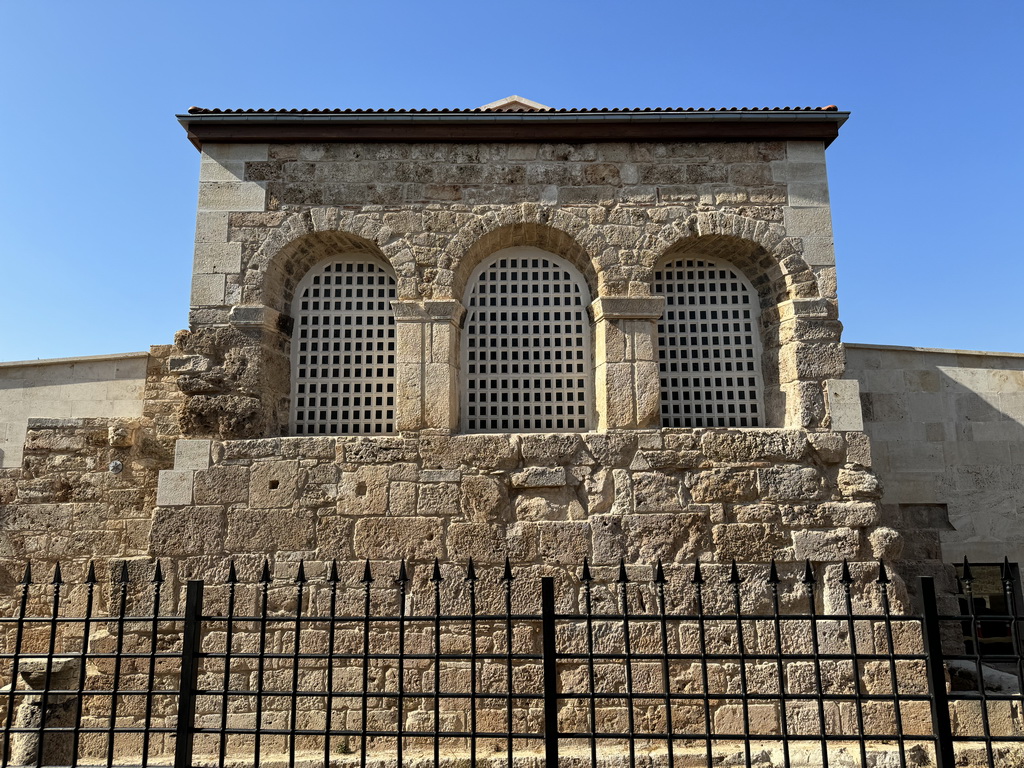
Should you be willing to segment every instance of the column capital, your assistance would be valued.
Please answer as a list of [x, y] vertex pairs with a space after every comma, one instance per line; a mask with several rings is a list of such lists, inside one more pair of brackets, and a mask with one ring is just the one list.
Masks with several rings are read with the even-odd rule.
[[396, 322], [406, 322], [433, 323], [446, 321], [456, 325], [461, 325], [466, 313], [465, 307], [458, 300], [427, 300], [423, 301], [403, 300], [392, 301], [392, 307]]
[[657, 320], [662, 316], [665, 304], [665, 297], [656, 296], [652, 297], [599, 297], [591, 305], [591, 310], [595, 323], [602, 320], [633, 319]]

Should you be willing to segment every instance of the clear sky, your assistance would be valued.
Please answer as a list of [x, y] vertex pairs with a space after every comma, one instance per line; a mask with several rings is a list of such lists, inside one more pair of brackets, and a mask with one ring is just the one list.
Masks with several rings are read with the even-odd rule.
[[475, 107], [514, 93], [553, 106], [816, 106], [835, 104], [854, 113], [828, 152], [844, 339], [853, 342], [1024, 352], [1021, 325], [1024, 262], [1018, 230], [1021, 220], [1024, 4], [1016, 2], [878, 2], [686, 0], [667, 2], [486, 2], [259, 2], [79, 2], [0, 2], [0, 135], [4, 156], [0, 198], [0, 361], [136, 351], [170, 341], [187, 320], [199, 157], [173, 116], [193, 105], [212, 107]]

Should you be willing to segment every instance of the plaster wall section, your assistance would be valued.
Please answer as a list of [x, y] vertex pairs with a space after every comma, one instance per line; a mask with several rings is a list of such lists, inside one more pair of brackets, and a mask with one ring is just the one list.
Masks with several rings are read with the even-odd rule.
[[849, 344], [847, 376], [860, 381], [865, 430], [871, 439], [874, 467], [884, 486], [883, 509], [887, 522], [907, 533], [907, 559], [936, 559], [952, 562], [967, 556], [974, 562], [1001, 562], [1004, 556], [1024, 564], [1024, 355]]
[[5, 363], [0, 363], [0, 468], [14, 468], [22, 465], [23, 447], [30, 418], [52, 418], [137, 417], [143, 414], [145, 384], [149, 353], [139, 353]]

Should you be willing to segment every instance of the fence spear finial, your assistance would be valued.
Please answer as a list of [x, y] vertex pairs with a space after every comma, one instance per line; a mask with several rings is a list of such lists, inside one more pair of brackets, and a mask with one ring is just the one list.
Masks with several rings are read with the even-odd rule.
[[374, 581], [372, 574], [370, 561], [368, 558], [365, 560], [364, 571], [361, 579], [361, 583], [368, 585]]
[[237, 584], [238, 580], [236, 568], [234, 559], [229, 560], [229, 567], [227, 579], [227, 584]]
[[813, 568], [808, 557], [805, 561], [805, 570], [803, 578], [803, 583], [809, 585], [816, 584]]
[[471, 556], [468, 561], [465, 580], [470, 582], [474, 582], [478, 579], [475, 571], [474, 562]]
[[90, 560], [87, 572], [86, 581], [87, 584], [93, 585], [97, 583], [97, 579], [95, 569], [94, 562]]
[[731, 585], [737, 586], [742, 583], [742, 579], [739, 572], [737, 564], [735, 559], [733, 559], [731, 564], [730, 581]]
[[130, 577], [128, 565], [127, 560], [122, 560], [119, 578], [119, 582], [122, 584], [126, 584], [130, 581]]
[[877, 583], [882, 584], [890, 584], [890, 579], [883, 561], [880, 558], [878, 561], [878, 572]]
[[619, 568], [617, 580], [619, 584], [620, 583], [624, 584], [629, 582], [628, 576], [623, 558], [620, 558]]
[[701, 565], [699, 558], [695, 562], [694, 569], [694, 573], [690, 583], [697, 585], [702, 585], [704, 582]]
[[296, 575], [295, 581], [297, 584], [301, 584], [306, 583], [307, 579], [304, 568], [304, 561], [300, 559]]
[[848, 562], [845, 558], [842, 563], [841, 576], [841, 582], [845, 585], [850, 585], [853, 583], [853, 579]]
[[779, 573], [778, 575], [777, 565], [774, 557], [772, 557], [770, 565], [770, 569], [768, 579], [768, 583], [774, 585], [778, 585], [780, 582]]
[[439, 561], [437, 557], [435, 557], [432, 572], [431, 581], [435, 583], [440, 583], [443, 579], [439, 565]]
[[156, 584], [163, 584], [164, 578], [162, 570], [161, 561], [157, 558], [154, 573], [152, 578], [152, 582]]
[[260, 581], [264, 584], [269, 584], [271, 581], [271, 574], [270, 569], [269, 562], [268, 558], [264, 558], [261, 576]]
[[337, 584], [340, 581], [337, 565], [336, 559], [332, 559], [328, 577], [328, 581], [333, 584]]
[[1007, 556], [1004, 556], [1004, 560], [1001, 569], [1001, 580], [1006, 584], [1013, 583], [1014, 579], [1011, 567]]
[[505, 558], [504, 569], [502, 577], [502, 581], [511, 582], [514, 578], [509, 558], [507, 555]]
[[25, 571], [22, 579], [21, 584], [26, 585], [32, 584], [31, 566], [30, 561], [26, 561]]
[[972, 582], [974, 579], [972, 571], [969, 562], [968, 557], [965, 555], [963, 559], [963, 572], [961, 580], [968, 583]]
[[55, 585], [63, 584], [62, 574], [61, 569], [60, 563], [58, 560], [55, 565], [52, 583]]
[[581, 581], [585, 583], [590, 583], [593, 579], [589, 566], [589, 562], [588, 557], [585, 556], [583, 561], [581, 577]]
[[403, 558], [401, 561], [399, 573], [396, 582], [403, 585], [409, 581], [409, 578], [407, 572], [405, 559]]
[[665, 575], [661, 558], [657, 558], [655, 569], [654, 584], [663, 585], [667, 582]]

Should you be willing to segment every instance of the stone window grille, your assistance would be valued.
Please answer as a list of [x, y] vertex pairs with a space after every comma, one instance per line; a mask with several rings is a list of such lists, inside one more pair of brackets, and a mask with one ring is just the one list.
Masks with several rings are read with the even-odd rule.
[[718, 259], [680, 257], [663, 264], [655, 273], [654, 291], [666, 299], [665, 311], [658, 325], [659, 363], [661, 394], [661, 422], [663, 427], [764, 427], [761, 372], [761, 343], [759, 331], [759, 306], [756, 293], [742, 274], [728, 263]]
[[296, 291], [292, 312], [295, 322], [292, 345], [291, 434], [298, 435], [394, 434], [395, 430], [395, 322], [391, 302], [397, 297], [394, 274], [372, 256], [355, 254], [334, 257], [319, 263], [303, 278]]
[[593, 383], [590, 321], [586, 310], [590, 302], [589, 292], [580, 271], [561, 258], [536, 248], [516, 247], [497, 252], [478, 267], [471, 277], [466, 297], [467, 317], [462, 338], [462, 423], [464, 432], [564, 432], [585, 431], [591, 428]]

